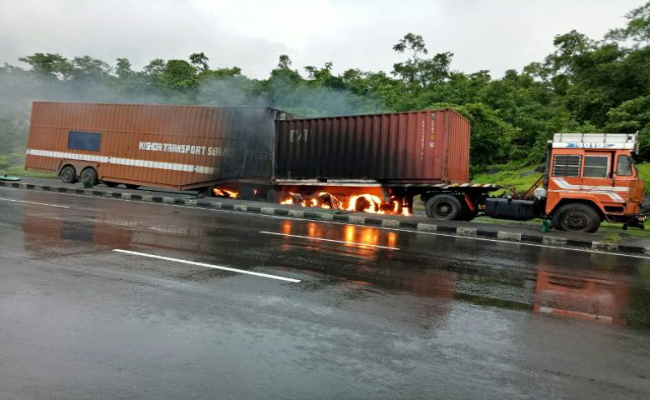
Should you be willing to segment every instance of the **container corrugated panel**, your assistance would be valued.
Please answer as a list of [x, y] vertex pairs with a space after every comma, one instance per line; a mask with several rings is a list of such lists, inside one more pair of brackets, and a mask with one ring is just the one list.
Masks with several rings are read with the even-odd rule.
[[389, 183], [414, 183], [467, 182], [469, 174], [469, 146], [470, 124], [467, 120], [452, 110], [429, 110], [399, 113], [287, 120], [278, 122], [278, 130], [276, 140], [276, 179], [371, 179]]
[[[34, 102], [33, 107], [27, 153], [26, 168], [57, 171], [66, 163], [86, 163], [95, 165], [101, 180], [117, 182], [126, 181], [143, 185], [182, 188], [214, 180], [257, 179], [270, 179], [272, 170], [271, 156], [276, 119], [284, 117], [283, 113], [273, 109], [261, 108], [229, 107], [224, 108], [196, 106], [68, 103]], [[80, 132], [82, 138], [94, 133], [100, 135], [98, 148], [86, 149], [71, 148], [70, 141], [75, 132]]]

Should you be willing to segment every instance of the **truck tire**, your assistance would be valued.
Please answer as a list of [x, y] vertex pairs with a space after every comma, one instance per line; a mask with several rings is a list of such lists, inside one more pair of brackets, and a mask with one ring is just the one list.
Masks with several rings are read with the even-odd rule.
[[74, 183], [77, 181], [75, 168], [72, 166], [68, 165], [63, 168], [60, 173], [60, 178], [62, 182], [67, 183]]
[[85, 184], [88, 183], [92, 184], [93, 186], [97, 185], [98, 182], [97, 173], [94, 168], [90, 167], [84, 169], [81, 173], [80, 177], [80, 181]]
[[442, 194], [431, 197], [426, 204], [426, 213], [428, 217], [441, 220], [453, 220], [460, 219], [463, 213], [463, 208], [461, 202], [455, 197], [451, 195]]
[[562, 206], [554, 213], [553, 220], [553, 225], [556, 229], [565, 231], [587, 233], [596, 232], [600, 226], [601, 220], [600, 216], [594, 208], [588, 205], [581, 203], [569, 203]]

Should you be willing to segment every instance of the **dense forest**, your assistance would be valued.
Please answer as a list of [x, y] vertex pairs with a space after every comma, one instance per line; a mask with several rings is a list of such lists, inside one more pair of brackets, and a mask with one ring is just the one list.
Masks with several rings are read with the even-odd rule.
[[594, 39], [575, 31], [557, 35], [554, 40], [555, 50], [542, 60], [530, 63], [521, 70], [508, 70], [500, 79], [494, 79], [486, 69], [467, 74], [452, 69], [453, 54], [449, 52], [430, 55], [422, 36], [409, 33], [391, 47], [403, 56], [403, 61], [394, 65], [391, 73], [351, 69], [339, 74], [334, 73], [332, 63], [307, 67], [302, 71], [293, 69], [289, 55], [280, 55], [278, 64], [266, 80], [248, 79], [237, 67], [213, 68], [205, 53], [194, 53], [187, 59], [153, 60], [141, 70], [135, 71], [127, 58], [117, 59], [115, 65], [87, 56], [69, 59], [58, 54], [38, 53], [20, 58], [20, 66], [5, 64], [0, 69], [0, 169], [14, 163], [20, 163], [25, 146], [31, 101], [39, 100], [164, 103], [227, 106], [269, 106], [308, 116], [318, 116], [453, 107], [472, 121], [472, 140], [471, 159], [474, 172], [498, 164], [527, 165], [539, 162], [545, 141], [555, 132], [639, 132], [642, 144], [640, 158], [645, 161], [650, 160], [650, 2], [628, 14], [626, 27], [611, 30], [604, 38]]

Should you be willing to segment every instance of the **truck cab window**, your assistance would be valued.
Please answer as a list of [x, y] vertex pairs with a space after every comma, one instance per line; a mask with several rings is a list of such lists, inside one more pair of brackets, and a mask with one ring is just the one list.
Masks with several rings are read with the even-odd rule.
[[580, 175], [582, 159], [582, 156], [578, 155], [555, 155], [553, 158], [553, 176], [562, 177], [577, 177]]
[[631, 176], [632, 174], [632, 163], [629, 156], [625, 155], [620, 155], [618, 158], [616, 173], [617, 175], [624, 176]]
[[99, 133], [84, 132], [78, 131], [70, 131], [68, 138], [68, 149], [93, 151], [98, 152], [100, 149], [100, 144], [101, 134]]
[[588, 178], [607, 178], [609, 175], [609, 156], [585, 156], [584, 166], [583, 177]]

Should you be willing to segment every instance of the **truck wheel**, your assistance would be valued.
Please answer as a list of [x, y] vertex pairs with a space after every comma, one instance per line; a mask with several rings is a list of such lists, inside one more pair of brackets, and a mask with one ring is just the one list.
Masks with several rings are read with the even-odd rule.
[[98, 182], [97, 173], [94, 168], [89, 167], [83, 170], [80, 176], [80, 181], [85, 184], [90, 182], [94, 187]]
[[429, 199], [426, 204], [426, 213], [428, 217], [443, 220], [454, 220], [460, 218], [463, 210], [462, 204], [460, 202], [456, 197], [450, 195], [446, 195], [437, 195]]
[[69, 165], [63, 168], [60, 173], [60, 178], [62, 182], [67, 183], [74, 183], [77, 181], [76, 176], [76, 171], [74, 167]]
[[598, 230], [601, 221], [600, 216], [593, 208], [585, 204], [579, 203], [570, 203], [562, 206], [556, 211], [553, 217], [553, 226], [557, 229], [572, 232], [595, 232]]

